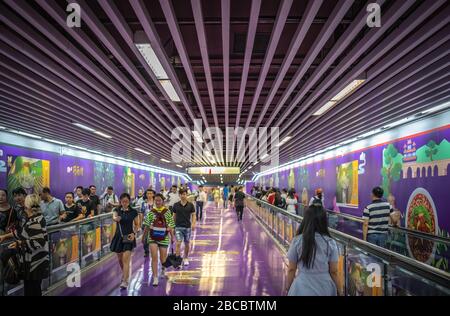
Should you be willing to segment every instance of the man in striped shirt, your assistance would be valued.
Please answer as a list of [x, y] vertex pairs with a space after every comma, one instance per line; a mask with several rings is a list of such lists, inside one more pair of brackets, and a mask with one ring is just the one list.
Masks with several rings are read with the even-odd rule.
[[392, 207], [389, 202], [387, 202], [382, 199], [384, 192], [381, 187], [375, 187], [372, 191], [372, 203], [370, 204], [364, 209], [363, 216], [364, 223], [363, 224], [363, 239], [369, 242], [381, 247], [385, 247], [388, 231], [388, 226], [391, 219], [391, 213], [394, 211]]

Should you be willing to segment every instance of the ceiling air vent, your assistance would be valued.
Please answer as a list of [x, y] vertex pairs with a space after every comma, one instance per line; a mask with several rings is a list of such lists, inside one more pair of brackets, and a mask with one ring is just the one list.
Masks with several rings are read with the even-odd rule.
[[[255, 36], [253, 51], [253, 53], [258, 54], [265, 54], [270, 38], [270, 33], [257, 33]], [[246, 33], [234, 33], [233, 53], [238, 54], [244, 54], [246, 45], [247, 35]]]

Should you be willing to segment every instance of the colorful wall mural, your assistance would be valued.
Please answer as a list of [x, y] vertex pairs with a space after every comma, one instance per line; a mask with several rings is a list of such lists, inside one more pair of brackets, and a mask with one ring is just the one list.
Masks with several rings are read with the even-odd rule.
[[448, 199], [450, 192], [450, 125], [445, 125], [440, 127], [409, 135], [405, 135], [388, 142], [371, 143], [368, 147], [345, 153], [335, 155], [331, 158], [313, 162], [293, 168], [262, 176], [256, 179], [257, 184], [269, 187], [274, 186], [281, 188], [295, 188], [304, 203], [314, 194], [314, 190], [319, 187], [323, 189], [325, 200], [325, 207], [357, 216], [361, 216], [365, 206], [371, 202], [371, 189], [376, 186], [383, 186], [385, 193], [385, 198], [392, 202], [403, 214], [403, 225], [409, 228], [443, 236], [449, 236], [450, 226], [450, 212], [448, 204]]
[[62, 199], [66, 192], [73, 192], [78, 185], [86, 187], [92, 184], [96, 185], [98, 194], [104, 192], [107, 186], [112, 185], [117, 193], [128, 192], [134, 197], [139, 189], [146, 189], [150, 187], [159, 191], [163, 185], [168, 187], [174, 184], [185, 183], [185, 178], [160, 173], [121, 166], [103, 162], [85, 159], [25, 148], [0, 144], [0, 187], [5, 188], [10, 192], [15, 188], [21, 186], [25, 188], [29, 193], [38, 192], [44, 187], [50, 187], [54, 196]]

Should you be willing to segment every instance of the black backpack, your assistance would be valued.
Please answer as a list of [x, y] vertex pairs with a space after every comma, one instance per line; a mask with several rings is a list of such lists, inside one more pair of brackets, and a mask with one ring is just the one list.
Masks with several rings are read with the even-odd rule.
[[314, 197], [312, 204], [312, 205], [319, 206], [323, 206], [322, 201], [322, 200], [316, 197]]

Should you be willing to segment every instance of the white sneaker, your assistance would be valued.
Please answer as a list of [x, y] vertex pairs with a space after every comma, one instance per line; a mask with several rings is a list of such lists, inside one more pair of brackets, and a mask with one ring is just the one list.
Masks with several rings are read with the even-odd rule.
[[184, 266], [188, 266], [189, 265], [189, 261], [187, 258], [183, 260], [183, 264]]
[[123, 289], [127, 289], [128, 285], [128, 283], [124, 281], [122, 281], [120, 285], [120, 288]]
[[156, 287], [157, 285], [158, 287], [159, 281], [158, 277], [153, 277], [153, 280], [152, 285]]

